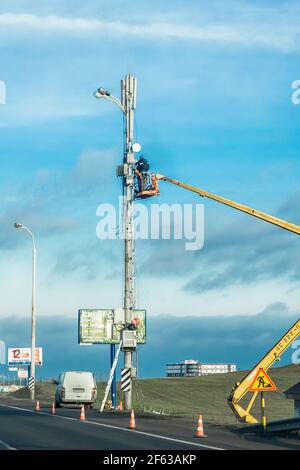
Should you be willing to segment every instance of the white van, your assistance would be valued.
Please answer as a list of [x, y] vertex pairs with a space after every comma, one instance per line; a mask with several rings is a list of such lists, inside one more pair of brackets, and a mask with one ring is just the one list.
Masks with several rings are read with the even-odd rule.
[[97, 388], [95, 376], [92, 372], [78, 371], [68, 371], [60, 374], [57, 383], [56, 381], [57, 386], [55, 396], [55, 402], [57, 408], [63, 404], [86, 404], [92, 407], [97, 395]]

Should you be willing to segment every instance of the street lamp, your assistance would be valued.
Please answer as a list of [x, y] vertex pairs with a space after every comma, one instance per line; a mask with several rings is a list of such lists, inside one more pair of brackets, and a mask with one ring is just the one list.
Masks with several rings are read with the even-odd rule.
[[116, 104], [125, 115], [126, 113], [126, 112], [125, 108], [120, 101], [120, 100], [110, 94], [110, 92], [109, 92], [103, 88], [100, 87], [95, 93], [94, 91], [94, 97], [98, 99], [105, 99], [112, 102]]
[[[108, 91], [101, 87], [96, 91], [94, 93], [94, 97], [98, 99], [105, 99], [112, 102], [117, 105], [124, 115], [126, 115], [126, 111], [125, 108], [120, 101], [120, 100], [113, 96]], [[112, 383], [111, 387], [111, 391], [112, 405], [114, 409], [116, 406], [116, 371], [114, 371]], [[113, 364], [115, 356], [115, 344], [111, 344], [110, 351], [111, 366], [112, 368]]]
[[36, 338], [36, 320], [35, 309], [36, 287], [36, 251], [35, 238], [32, 232], [29, 228], [24, 225], [19, 223], [15, 223], [14, 226], [17, 229], [22, 229], [26, 231], [30, 235], [32, 239], [32, 305], [31, 328], [31, 362], [29, 382], [30, 394], [31, 401], [35, 399], [35, 360]]
[[[124, 228], [124, 301], [125, 322], [124, 337], [130, 328], [132, 321], [132, 314], [135, 307], [135, 244], [134, 221], [134, 199], [135, 195], [134, 178], [135, 171], [134, 166], [135, 162], [134, 155], [136, 148], [133, 141], [134, 135], [134, 112], [136, 108], [136, 100], [137, 80], [133, 75], [129, 74], [121, 81], [121, 101], [113, 96], [106, 90], [100, 87], [94, 94], [97, 99], [105, 99], [112, 102], [117, 105], [122, 112], [124, 117], [124, 145], [123, 168], [122, 174], [123, 180], [123, 186], [124, 208], [123, 212]], [[130, 383], [129, 388], [124, 388], [125, 400], [125, 409], [129, 411], [132, 407], [132, 378], [134, 377], [133, 362], [133, 353], [135, 346], [123, 342], [124, 360], [124, 369], [130, 370]], [[115, 376], [111, 387], [113, 388], [115, 381]], [[111, 359], [114, 354], [112, 349], [112, 354]]]

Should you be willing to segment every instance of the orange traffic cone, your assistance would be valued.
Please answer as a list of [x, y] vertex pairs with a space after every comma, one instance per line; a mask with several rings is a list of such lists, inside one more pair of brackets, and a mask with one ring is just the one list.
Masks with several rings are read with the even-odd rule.
[[134, 410], [131, 410], [131, 414], [130, 419], [129, 428], [133, 430], [134, 429], [136, 428], [135, 419]]
[[83, 421], [85, 420], [85, 408], [83, 404], [81, 407], [80, 420]]
[[35, 411], [40, 411], [40, 405], [39, 401], [36, 402]]
[[52, 405], [52, 415], [55, 415], [56, 411], [55, 410], [55, 403], [53, 400]]
[[118, 411], [123, 411], [123, 404], [121, 400], [118, 408]]
[[202, 417], [202, 415], [199, 415], [198, 420], [197, 428], [196, 432], [195, 437], [199, 438], [203, 438], [207, 436], [204, 433]]

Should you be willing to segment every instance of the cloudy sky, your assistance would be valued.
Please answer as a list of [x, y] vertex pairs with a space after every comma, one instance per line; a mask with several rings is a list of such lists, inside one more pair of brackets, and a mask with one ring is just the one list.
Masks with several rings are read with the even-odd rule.
[[[103, 202], [117, 205], [121, 182], [115, 177], [115, 168], [122, 157], [122, 119], [116, 106], [94, 99], [93, 91], [102, 84], [118, 97], [120, 80], [129, 71], [138, 78], [138, 108], [136, 114], [136, 137], [154, 170], [300, 224], [299, 153], [300, 106], [292, 104], [292, 81], [299, 79], [300, 7], [297, 1], [195, 0], [138, 1], [104, 0], [68, 1], [2, 0], [0, 7], [0, 79], [6, 83], [6, 105], [0, 105], [1, 182], [0, 187], [0, 277], [1, 281], [0, 334], [9, 346], [27, 345], [29, 336], [25, 325], [30, 321], [31, 239], [13, 228], [13, 222], [19, 221], [31, 227], [36, 236], [38, 252], [38, 312], [40, 328], [37, 341], [48, 347], [48, 373], [55, 374], [53, 345], [57, 338], [68, 338], [69, 357], [77, 357], [82, 368], [89, 353], [76, 349], [77, 308], [113, 307], [122, 303], [122, 242], [118, 240], [99, 241], [96, 236], [97, 206]], [[267, 334], [266, 349], [279, 336], [294, 318], [299, 310], [300, 279], [298, 237], [215, 203], [201, 200], [191, 193], [161, 182], [160, 203], [205, 203], [205, 247], [198, 251], [185, 251], [184, 241], [142, 240], [137, 243], [137, 306], [148, 310], [149, 342], [143, 349], [145, 375], [163, 373], [164, 362], [189, 357], [217, 361], [233, 360], [243, 367], [252, 365], [263, 346], [255, 347], [256, 333], [247, 354], [230, 342], [232, 327], [241, 338], [257, 330]], [[167, 349], [163, 339], [171, 329], [175, 341], [185, 332], [178, 351]], [[157, 366], [149, 366], [147, 350], [156, 347]], [[213, 324], [212, 343], [203, 342]], [[75, 367], [70, 359], [63, 367]], [[233, 345], [233, 353], [227, 353], [229, 344]], [[47, 325], [52, 325], [47, 337]]]

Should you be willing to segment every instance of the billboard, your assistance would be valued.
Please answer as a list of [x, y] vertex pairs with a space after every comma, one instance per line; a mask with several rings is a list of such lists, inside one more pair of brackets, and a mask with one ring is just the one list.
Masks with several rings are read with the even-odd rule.
[[[30, 365], [31, 363], [31, 348], [8, 348], [8, 365]], [[42, 365], [42, 348], [36, 348], [35, 351], [35, 364], [38, 365]]]
[[19, 379], [28, 379], [28, 369], [24, 369], [20, 368], [19, 370], [18, 368], [18, 374], [17, 374]]
[[[122, 326], [120, 325], [114, 325], [113, 320], [113, 309], [80, 309], [78, 312], [78, 340], [79, 344], [116, 344], [120, 342]], [[133, 309], [132, 321], [136, 326], [136, 331], [137, 343], [142, 344], [146, 343], [146, 310]]]

